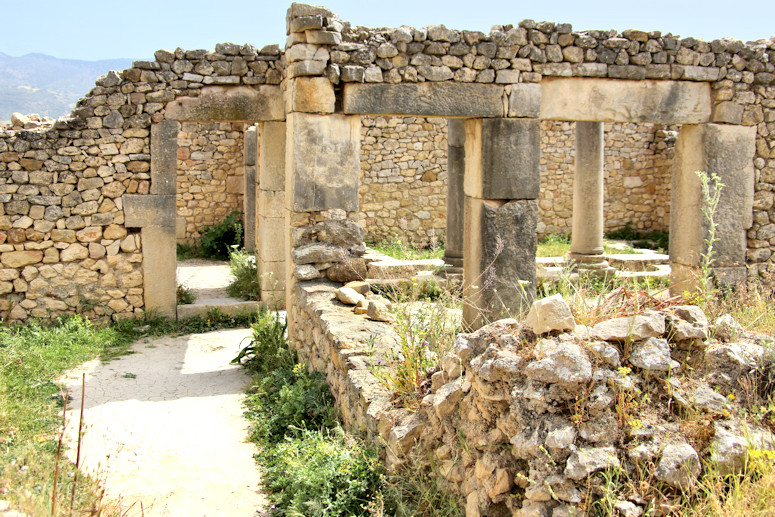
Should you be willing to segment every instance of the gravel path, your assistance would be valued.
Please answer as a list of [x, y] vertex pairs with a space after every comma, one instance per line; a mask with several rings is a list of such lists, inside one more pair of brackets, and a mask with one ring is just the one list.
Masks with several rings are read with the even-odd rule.
[[238, 352], [241, 341], [251, 334], [248, 328], [176, 337], [167, 337], [135, 343], [132, 354], [104, 364], [92, 361], [69, 373], [63, 380], [72, 398], [66, 435], [70, 447], [68, 454], [74, 462], [81, 394], [81, 373], [86, 372], [85, 430], [81, 455], [83, 469], [104, 481], [108, 499], [119, 501], [127, 516], [207, 516], [250, 517], [261, 515], [269, 505], [259, 486], [260, 478], [253, 457], [255, 446], [245, 442], [248, 424], [242, 415], [243, 392], [249, 380], [241, 368], [228, 363]]

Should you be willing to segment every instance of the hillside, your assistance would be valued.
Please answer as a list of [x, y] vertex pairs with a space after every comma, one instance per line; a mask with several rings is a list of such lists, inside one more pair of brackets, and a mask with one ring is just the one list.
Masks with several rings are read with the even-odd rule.
[[0, 52], [0, 121], [8, 121], [12, 112], [34, 113], [55, 118], [69, 113], [77, 100], [93, 88], [95, 79], [109, 70], [121, 70], [130, 66], [132, 59], [116, 59], [96, 61], [61, 59], [38, 53], [17, 57], [13, 57]]

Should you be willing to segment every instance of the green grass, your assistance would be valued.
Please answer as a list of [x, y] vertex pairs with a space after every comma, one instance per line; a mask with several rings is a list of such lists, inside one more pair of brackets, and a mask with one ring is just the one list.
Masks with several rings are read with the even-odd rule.
[[[566, 255], [570, 252], [571, 244], [570, 235], [565, 235], [551, 234], [539, 240], [536, 253], [536, 257], [562, 257]], [[632, 246], [628, 246], [622, 249], [612, 247], [609, 240], [604, 240], [604, 254], [639, 254], [640, 252], [635, 250]]]
[[[63, 400], [55, 380], [65, 371], [94, 358], [109, 360], [125, 353], [132, 342], [145, 337], [186, 334], [232, 327], [248, 326], [257, 319], [255, 314], [235, 317], [226, 316], [213, 310], [206, 316], [178, 322], [156, 317], [133, 320], [122, 320], [109, 325], [97, 325], [79, 316], [75, 316], [48, 321], [30, 321], [23, 325], [0, 326], [0, 498], [9, 500], [14, 508], [32, 515], [48, 515], [50, 511], [58, 438]], [[95, 515], [102, 502], [97, 482], [79, 474], [74, 507], [76, 515]], [[64, 458], [60, 463], [57, 494], [58, 508], [68, 510], [75, 469]], [[101, 508], [101, 515], [118, 515], [113, 508]]]
[[438, 245], [433, 247], [419, 248], [411, 244], [406, 243], [399, 239], [395, 239], [391, 241], [372, 242], [367, 244], [371, 249], [393, 258], [400, 260], [417, 260], [440, 259], [444, 256], [445, 250], [444, 246]]

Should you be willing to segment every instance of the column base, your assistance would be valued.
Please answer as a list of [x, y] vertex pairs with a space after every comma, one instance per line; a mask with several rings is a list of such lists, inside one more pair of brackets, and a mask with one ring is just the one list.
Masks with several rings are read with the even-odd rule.
[[441, 259], [445, 261], [444, 275], [463, 275], [463, 257], [445, 254]]
[[599, 277], [611, 277], [615, 275], [616, 269], [612, 267], [602, 254], [589, 255], [570, 252], [568, 256], [569, 260], [573, 267], [573, 271], [577, 273]]

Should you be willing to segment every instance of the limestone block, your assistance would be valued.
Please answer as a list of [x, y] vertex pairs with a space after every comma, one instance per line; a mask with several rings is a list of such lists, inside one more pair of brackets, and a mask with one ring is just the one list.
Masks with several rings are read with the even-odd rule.
[[180, 126], [178, 122], [173, 120], [165, 120], [151, 126], [151, 189], [150, 194], [176, 195], [177, 160], [177, 152], [178, 146], [177, 137]]
[[265, 122], [260, 125], [259, 177], [259, 187], [261, 191], [285, 191], [285, 165], [286, 143], [286, 122]]
[[744, 110], [743, 106], [735, 102], [729, 101], [724, 101], [714, 105], [712, 117], [712, 122], [718, 123], [741, 124]]
[[711, 114], [711, 90], [709, 84], [671, 81], [637, 80], [621, 80], [573, 77], [575, 78], [545, 78], [541, 83], [541, 106], [540, 115], [542, 119], [612, 122], [643, 122], [696, 124], [709, 121]]
[[162, 226], [174, 228], [176, 225], [176, 206], [175, 195], [142, 195], [124, 194], [122, 198], [125, 215], [125, 226], [128, 228], [140, 228], [148, 226]]
[[289, 192], [290, 208], [295, 211], [316, 211], [332, 209], [342, 209], [355, 212], [358, 208], [358, 186], [360, 170], [360, 117], [337, 115], [317, 115], [298, 113], [293, 113], [288, 115], [287, 128], [286, 163], [287, 174], [286, 181]]
[[214, 86], [209, 86], [202, 88], [199, 97], [185, 97], [179, 98], [167, 105], [165, 115], [167, 119], [182, 121], [211, 121], [250, 122], [270, 120], [284, 120], [285, 116], [282, 90], [279, 86], [271, 85], [262, 85], [257, 87], [238, 86], [234, 87]]
[[702, 125], [687, 125], [682, 128], [677, 141], [672, 175], [670, 244], [671, 262], [696, 267], [706, 249], [705, 240], [708, 234], [708, 223], [701, 211], [704, 201], [696, 171], [705, 171], [708, 175], [716, 174], [724, 186], [714, 219], [717, 225], [716, 235], [719, 239], [714, 245], [714, 267], [737, 267], [745, 265], [746, 231], [753, 223], [754, 170], [753, 165], [756, 128], [731, 125], [706, 124]]
[[448, 82], [439, 84], [413, 83], [391, 84], [346, 84], [343, 92], [344, 112], [350, 114], [395, 114], [461, 117], [504, 117], [504, 108], [503, 99], [504, 87], [500, 85], [476, 84], [467, 84]]
[[522, 83], [512, 85], [506, 88], [509, 100], [508, 117], [525, 117], [534, 118], [539, 117], [541, 101], [541, 85], [536, 83]]
[[286, 241], [284, 220], [280, 218], [262, 218], [259, 222], [257, 229], [257, 255], [264, 261], [270, 262], [277, 261], [283, 261], [285, 258], [285, 241]]
[[284, 215], [285, 203], [285, 193], [282, 191], [268, 191], [260, 190], [258, 196], [258, 212], [260, 217], [265, 218], [278, 218], [282, 219]]
[[141, 235], [143, 251], [143, 261], [142, 276], [144, 292], [145, 309], [170, 318], [176, 318], [176, 261], [175, 230], [174, 226], [147, 226], [142, 228]]
[[333, 85], [326, 77], [300, 77], [290, 81], [288, 98], [289, 104], [287, 111], [311, 113], [333, 113], [335, 109], [335, 97]]
[[42, 261], [43, 255], [43, 251], [8, 251], [10, 252], [5, 252], [0, 255], [0, 263], [9, 268], [20, 268], [28, 265], [37, 263]]
[[244, 148], [245, 166], [253, 166], [257, 165], [258, 135], [257, 127], [255, 125], [250, 127], [245, 130], [244, 139]]
[[528, 326], [537, 334], [541, 334], [552, 331], [571, 331], [575, 329], [575, 321], [570, 309], [560, 294], [534, 301], [524, 323]]
[[540, 121], [527, 119], [499, 119], [470, 119], [466, 121], [465, 171], [464, 188], [466, 196], [484, 199], [538, 199], [540, 187]]
[[486, 321], [494, 321], [510, 313], [514, 314], [533, 301], [535, 293], [535, 274], [536, 230], [538, 207], [535, 200], [520, 200], [505, 203], [466, 197], [465, 203], [464, 272], [464, 294], [472, 302], [464, 304], [464, 322], [474, 328], [478, 328]]
[[226, 179], [226, 192], [232, 194], [245, 194], [245, 176], [228, 176]]

